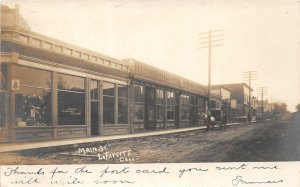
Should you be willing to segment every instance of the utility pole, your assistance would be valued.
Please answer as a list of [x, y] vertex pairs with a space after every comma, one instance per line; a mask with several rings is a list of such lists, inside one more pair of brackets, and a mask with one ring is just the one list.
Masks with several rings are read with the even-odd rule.
[[259, 87], [258, 90], [258, 94], [261, 94], [261, 101], [262, 115], [262, 121], [264, 121], [264, 102], [263, 104], [264, 101], [263, 97], [264, 99], [264, 94], [266, 94], [267, 90], [267, 88], [265, 87]]
[[252, 119], [251, 104], [252, 99], [251, 98], [251, 82], [252, 80], [256, 80], [257, 75], [257, 71], [245, 71], [247, 72], [243, 72], [243, 78], [247, 80], [249, 85], [249, 99], [248, 104], [249, 108], [248, 115], [249, 123], [251, 123]]
[[223, 44], [219, 42], [223, 41], [223, 39], [219, 37], [223, 37], [223, 33], [219, 33], [223, 31], [224, 30], [209, 30], [208, 32], [200, 33], [199, 32], [200, 38], [199, 37], [200, 42], [200, 46], [201, 45], [199, 49], [207, 48], [208, 50], [208, 113], [211, 114], [211, 74], [211, 51], [213, 47], [222, 46]]

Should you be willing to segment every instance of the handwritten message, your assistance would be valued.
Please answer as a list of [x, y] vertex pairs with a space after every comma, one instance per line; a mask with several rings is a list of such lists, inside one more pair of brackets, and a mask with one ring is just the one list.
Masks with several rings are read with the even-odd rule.
[[285, 163], [216, 163], [178, 164], [137, 164], [131, 165], [127, 164], [105, 165], [64, 165], [38, 166], [1, 166], [1, 183], [4, 186], [91, 186], [217, 186], [298, 186], [300, 183], [300, 163], [296, 162], [289, 162]]

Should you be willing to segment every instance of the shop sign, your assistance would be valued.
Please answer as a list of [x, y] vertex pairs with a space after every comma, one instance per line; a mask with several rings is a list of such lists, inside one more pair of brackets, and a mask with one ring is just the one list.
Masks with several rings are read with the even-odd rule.
[[20, 84], [19, 79], [13, 79], [11, 82], [11, 89], [15, 91], [18, 90], [19, 90], [20, 86]]

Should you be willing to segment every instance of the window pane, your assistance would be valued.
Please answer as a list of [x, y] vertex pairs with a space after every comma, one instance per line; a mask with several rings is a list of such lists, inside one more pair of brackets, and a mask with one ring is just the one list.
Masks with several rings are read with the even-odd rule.
[[140, 120], [144, 120], [144, 116], [143, 109], [144, 109], [143, 105], [135, 105], [134, 108], [134, 119], [135, 121]]
[[21, 127], [30, 126], [49, 126], [51, 123], [51, 93], [49, 90], [39, 89], [35, 88], [21, 87], [19, 91], [16, 93], [15, 98], [16, 125]]
[[0, 93], [0, 127], [3, 127], [5, 124], [5, 110], [6, 106], [5, 99], [5, 94], [1, 92]]
[[174, 114], [175, 108], [172, 106], [167, 106], [167, 120], [174, 120]]
[[182, 106], [181, 115], [181, 119], [184, 120], [188, 120], [189, 118], [189, 107], [184, 106], [183, 108]]
[[163, 90], [159, 89], [157, 89], [156, 92], [156, 104], [164, 104], [164, 99]]
[[84, 92], [84, 78], [75, 76], [68, 75], [62, 74], [58, 74], [58, 89], [63, 90], [67, 90], [80, 92]]
[[98, 81], [94, 80], [91, 80], [90, 83], [90, 95], [91, 99], [96, 100], [100, 99], [99, 98], [98, 91]]
[[114, 124], [114, 97], [112, 97], [104, 96], [103, 99], [103, 120], [104, 124]]
[[7, 89], [8, 78], [8, 74], [7, 65], [2, 64], [1, 66], [0, 77], [0, 89]]
[[63, 91], [58, 91], [58, 125], [84, 125], [85, 123], [85, 94], [83, 93], [79, 93]]
[[159, 120], [163, 120], [164, 116], [164, 112], [163, 109], [164, 109], [163, 105], [157, 105], [157, 111], [156, 109], [157, 115], [157, 119]]
[[121, 124], [128, 124], [128, 100], [123, 98], [119, 98], [118, 101], [118, 123]]
[[118, 97], [128, 98], [128, 87], [127, 86], [119, 85], [118, 86]]
[[114, 84], [112, 83], [103, 82], [103, 95], [112, 96], [114, 96]]
[[43, 70], [32, 68], [20, 66], [14, 66], [13, 79], [19, 79], [20, 81], [20, 85], [24, 85], [31, 86], [46, 88], [51, 88], [51, 72]]
[[137, 102], [144, 102], [144, 87], [139, 85], [135, 85], [134, 87], [135, 93], [135, 97], [134, 101]]

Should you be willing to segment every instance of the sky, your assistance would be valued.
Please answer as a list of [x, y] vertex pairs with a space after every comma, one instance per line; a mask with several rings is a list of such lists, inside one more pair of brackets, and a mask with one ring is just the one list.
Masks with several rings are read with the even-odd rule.
[[258, 96], [257, 87], [266, 87], [268, 93], [263, 97], [273, 102], [285, 102], [288, 106], [288, 110], [295, 111], [295, 106], [300, 103], [300, 1], [266, 1], [243, 1], [225, 0], [221, 1], [203, 0], [110, 0], [66, 0], [62, 1], [56, 0], [2, 0], [2, 3], [13, 7], [16, 2], [20, 5], [20, 12], [30, 26], [32, 31], [52, 37], [119, 59], [132, 58], [179, 75], [204, 85], [208, 83], [208, 49], [201, 48], [202, 34], [211, 30], [221, 30], [220, 43], [224, 45], [212, 49], [211, 57], [212, 69], [212, 84], [220, 84], [244, 82], [243, 72], [250, 71], [257, 71], [257, 79], [252, 81], [253, 95]]

